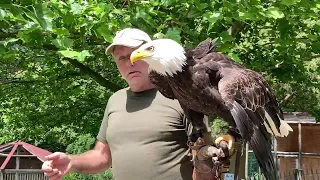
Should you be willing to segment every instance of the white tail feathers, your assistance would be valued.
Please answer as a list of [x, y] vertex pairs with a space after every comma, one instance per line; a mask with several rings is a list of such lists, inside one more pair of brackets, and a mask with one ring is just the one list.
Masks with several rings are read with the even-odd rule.
[[290, 131], [292, 132], [293, 130], [289, 124], [288, 124], [279, 117], [280, 121], [280, 128], [279, 126], [280, 132], [278, 130], [276, 127], [276, 126], [269, 114], [265, 111], [265, 115], [266, 115], [267, 122], [264, 122], [264, 124], [266, 128], [269, 133], [279, 137], [286, 137], [288, 136]]
[[285, 122], [286, 121], [281, 120], [280, 131], [281, 137], [287, 137], [289, 135], [289, 131], [291, 131], [292, 133], [293, 130], [290, 125]]
[[266, 121], [264, 121], [264, 126], [265, 126], [268, 133], [273, 134], [273, 133]]

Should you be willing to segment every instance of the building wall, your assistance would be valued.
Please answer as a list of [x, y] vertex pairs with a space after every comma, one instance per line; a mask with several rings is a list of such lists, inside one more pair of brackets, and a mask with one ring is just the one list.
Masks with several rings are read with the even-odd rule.
[[20, 169], [41, 169], [42, 163], [43, 162], [38, 159], [34, 157], [31, 158], [20, 158]]
[[[20, 160], [20, 168], [18, 169], [41, 169], [42, 163], [38, 158], [34, 157], [29, 157], [31, 158], [25, 157], [21, 157]], [[5, 168], [6, 169], [15, 169], [16, 167], [16, 158], [14, 157], [12, 157], [9, 161]], [[4, 162], [6, 157], [0, 157], [0, 165]]]
[[[309, 153], [320, 153], [320, 124], [308, 123], [301, 123], [302, 147], [302, 152]], [[292, 123], [289, 125], [293, 128], [293, 132], [290, 133], [288, 137], [284, 138], [277, 138], [277, 150], [287, 152], [299, 152], [299, 145], [298, 136], [299, 132], [297, 123]], [[283, 158], [283, 157], [279, 159], [280, 167], [280, 173], [286, 173], [291, 172], [295, 169], [298, 162], [295, 158]], [[302, 156], [302, 169], [320, 168], [320, 157], [308, 156]]]

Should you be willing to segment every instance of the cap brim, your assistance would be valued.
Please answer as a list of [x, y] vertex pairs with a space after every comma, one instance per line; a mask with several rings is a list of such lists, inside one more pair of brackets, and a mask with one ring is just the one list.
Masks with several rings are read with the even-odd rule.
[[108, 55], [113, 53], [114, 46], [121, 45], [121, 46], [125, 46], [133, 48], [135, 48], [139, 46], [144, 43], [144, 41], [132, 39], [127, 39], [125, 40], [119, 40], [116, 42], [114, 42], [111, 44], [106, 48], [105, 54]]

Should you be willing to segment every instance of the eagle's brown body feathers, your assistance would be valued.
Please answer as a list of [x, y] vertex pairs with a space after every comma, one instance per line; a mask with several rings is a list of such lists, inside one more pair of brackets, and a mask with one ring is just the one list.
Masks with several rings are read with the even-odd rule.
[[177, 99], [180, 103], [186, 114], [195, 127], [200, 129], [204, 127], [202, 120], [203, 115], [216, 116], [220, 116], [232, 126], [238, 129], [243, 139], [249, 142], [262, 169], [267, 179], [276, 179], [276, 170], [271, 151], [271, 136], [264, 125], [266, 119], [265, 112], [269, 114], [277, 128], [280, 132], [280, 121], [279, 117], [283, 119], [282, 112], [278, 105], [274, 95], [263, 77], [259, 74], [238, 64], [219, 53], [215, 52], [215, 47], [211, 40], [206, 40], [194, 49], [186, 51], [187, 63], [182, 72], [178, 72], [172, 76], [163, 76], [153, 71], [150, 72], [150, 79], [164, 96], [173, 99]]

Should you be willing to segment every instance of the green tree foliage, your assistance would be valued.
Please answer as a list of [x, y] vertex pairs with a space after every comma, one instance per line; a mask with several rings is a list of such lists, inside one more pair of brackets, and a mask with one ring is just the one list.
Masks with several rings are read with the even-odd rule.
[[320, 5], [319, 1], [301, 0], [218, 0], [209, 1], [199, 0], [158, 0], [144, 1], [112, 0], [108, 1], [96, 0], [49, 0], [45, 1], [35, 0], [1, 0], [0, 6], [0, 143], [18, 139], [22, 139], [53, 151], [64, 151], [67, 146], [82, 134], [90, 133], [94, 138], [97, 133], [107, 101], [111, 94], [126, 85], [119, 75], [112, 59], [104, 54], [105, 47], [111, 43], [113, 37], [117, 31], [127, 27], [135, 27], [144, 30], [154, 38], [171, 38], [190, 48], [209, 37], [214, 38], [218, 37], [219, 51], [231, 57], [236, 61], [263, 74], [274, 89], [283, 109], [287, 111], [306, 111], [320, 119], [320, 95], [319, 90], [320, 74], [320, 22], [319, 17]]

